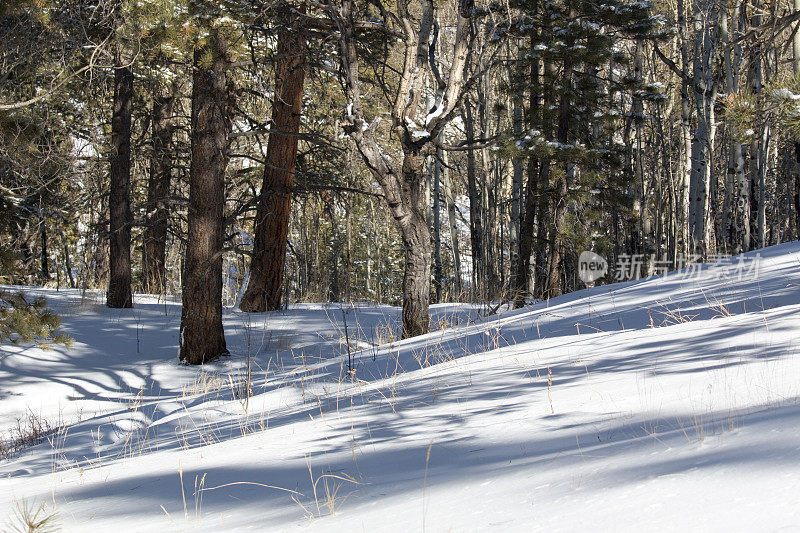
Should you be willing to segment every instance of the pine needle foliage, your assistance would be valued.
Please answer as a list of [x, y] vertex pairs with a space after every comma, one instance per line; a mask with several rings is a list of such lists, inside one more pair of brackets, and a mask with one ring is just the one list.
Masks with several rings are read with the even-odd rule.
[[14, 344], [34, 342], [43, 347], [47, 346], [50, 342], [70, 346], [73, 340], [65, 334], [58, 332], [61, 322], [60, 318], [47, 307], [45, 299], [41, 297], [29, 299], [22, 291], [14, 293], [0, 289], [0, 342], [10, 342]]

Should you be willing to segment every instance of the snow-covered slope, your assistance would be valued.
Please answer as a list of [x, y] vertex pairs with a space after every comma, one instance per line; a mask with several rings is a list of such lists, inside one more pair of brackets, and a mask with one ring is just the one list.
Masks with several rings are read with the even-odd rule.
[[[97, 295], [37, 289], [62, 315], [65, 331], [77, 341], [71, 349], [0, 346], [0, 429], [7, 437], [20, 418], [34, 416], [60, 428], [43, 441], [0, 463], [0, 515], [9, 515], [24, 502], [53, 511], [66, 531], [113, 525], [115, 531], [209, 530], [476, 531], [487, 530], [771, 530], [800, 527], [800, 356], [800, 242], [760, 250], [760, 260], [726, 261], [685, 272], [586, 290], [483, 319], [478, 306], [435, 306], [433, 322], [443, 327], [423, 337], [396, 342], [398, 309], [369, 305], [297, 305], [282, 313], [251, 315], [226, 311], [226, 333], [233, 356], [200, 369], [177, 365], [178, 304], [141, 296], [133, 310], [106, 310]], [[245, 394], [249, 360], [251, 394]]]

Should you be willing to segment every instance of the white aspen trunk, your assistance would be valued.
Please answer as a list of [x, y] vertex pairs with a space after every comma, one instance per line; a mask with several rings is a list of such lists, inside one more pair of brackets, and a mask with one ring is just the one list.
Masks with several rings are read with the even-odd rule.
[[[679, 194], [678, 193], [679, 205], [677, 210], [684, 251], [689, 251], [690, 193], [689, 187], [692, 168], [692, 139], [690, 131], [691, 125], [691, 112], [689, 90], [689, 84], [685, 78], [681, 84], [681, 132], [682, 146], [678, 180]], [[677, 0], [677, 11], [679, 31], [678, 37], [679, 41], [681, 61], [681, 69], [685, 76], [689, 72], [688, 33], [688, 27], [686, 19], [686, 8], [683, 0]]]
[[716, 9], [712, 2], [704, 6], [697, 1], [694, 8], [693, 20], [694, 28], [694, 50], [692, 83], [695, 96], [695, 106], [697, 113], [697, 126], [692, 140], [690, 186], [690, 212], [691, 252], [705, 256], [709, 242], [709, 198], [712, 163], [713, 146], [715, 134], [714, 105], [716, 98], [716, 84], [713, 74], [712, 66], [716, 44]]

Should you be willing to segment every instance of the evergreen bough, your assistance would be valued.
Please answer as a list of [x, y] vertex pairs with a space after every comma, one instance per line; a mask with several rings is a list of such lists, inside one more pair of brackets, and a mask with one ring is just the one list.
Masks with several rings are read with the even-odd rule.
[[0, 289], [0, 342], [10, 342], [14, 344], [35, 342], [41, 347], [47, 346], [49, 342], [67, 345], [72, 344], [72, 339], [65, 334], [57, 332], [62, 322], [58, 316], [46, 307], [46, 300], [42, 297], [37, 297], [29, 300], [22, 291], [14, 293]]

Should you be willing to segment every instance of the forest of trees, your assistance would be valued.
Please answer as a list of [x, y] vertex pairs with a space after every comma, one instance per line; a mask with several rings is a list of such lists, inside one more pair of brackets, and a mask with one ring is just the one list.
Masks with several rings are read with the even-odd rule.
[[[402, 305], [402, 336], [416, 336], [430, 330], [429, 303], [448, 301], [485, 302], [489, 313], [504, 302], [517, 306], [586, 287], [578, 275], [578, 255], [593, 250], [613, 265], [636, 258], [642, 277], [799, 238], [800, 227], [800, 0], [503, 0], [22, 0], [0, 3], [0, 283], [41, 284], [105, 290], [109, 308], [135, 307], [134, 292], [182, 296], [180, 359], [197, 365], [227, 353], [222, 323], [223, 307], [234, 305], [247, 312], [273, 311], [295, 301], [371, 301]], [[612, 272], [597, 283], [621, 279]]]

